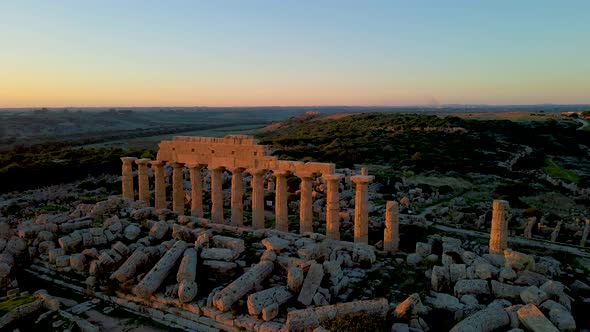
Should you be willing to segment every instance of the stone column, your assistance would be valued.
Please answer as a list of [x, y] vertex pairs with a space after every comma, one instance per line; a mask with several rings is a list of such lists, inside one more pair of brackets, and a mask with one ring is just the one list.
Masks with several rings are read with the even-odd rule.
[[149, 207], [150, 205], [149, 174], [147, 164], [152, 160], [145, 158], [135, 160], [135, 162], [138, 166], [138, 183], [139, 199], [145, 202], [145, 206]]
[[352, 176], [351, 179], [356, 185], [355, 197], [354, 220], [354, 243], [363, 243], [368, 244], [368, 184], [373, 181], [374, 177], [366, 175], [366, 171], [362, 171], [361, 175]]
[[236, 226], [243, 226], [243, 173], [243, 169], [237, 168], [232, 171], [231, 194], [231, 225]]
[[585, 222], [585, 226], [583, 231], [582, 238], [580, 242], [580, 246], [585, 247], [588, 236], [588, 235], [590, 232], [590, 219], [586, 219]]
[[202, 218], [203, 216], [202, 190], [202, 185], [203, 181], [201, 171], [203, 166], [198, 164], [196, 165], [192, 164], [188, 166], [190, 172], [191, 188], [191, 216]]
[[252, 227], [255, 229], [260, 229], [264, 228], [265, 208], [265, 201], [264, 176], [267, 172], [264, 170], [253, 170], [251, 173], [253, 177], [251, 184], [252, 188]]
[[132, 165], [134, 160], [138, 159], [134, 157], [120, 157], [123, 163], [122, 168], [122, 197], [127, 199], [134, 200], [135, 198], [133, 184], [133, 170]]
[[210, 167], [211, 183], [211, 199], [212, 203], [211, 210], [211, 218], [212, 222], [217, 223], [224, 223], [223, 206], [222, 175], [222, 167]]
[[386, 206], [385, 224], [384, 237], [383, 247], [385, 252], [393, 253], [399, 250], [399, 206], [398, 202], [392, 201], [387, 201]]
[[333, 240], [340, 240], [340, 211], [339, 188], [339, 182], [345, 176], [341, 174], [329, 174], [321, 176], [326, 182], [327, 186], [326, 203], [326, 237]]
[[312, 173], [298, 173], [297, 176], [301, 179], [300, 190], [300, 234], [307, 232], [313, 232], [313, 224], [312, 201]]
[[275, 171], [274, 174], [276, 178], [275, 206], [275, 212], [276, 230], [284, 232], [288, 232], [288, 215], [287, 192], [287, 172], [283, 171]]
[[154, 177], [155, 199], [155, 209], [161, 209], [166, 208], [166, 193], [165, 186], [166, 188], [165, 179], [165, 172], [164, 168], [165, 162], [156, 160], [158, 161], [152, 161], [151, 164], [154, 171]]
[[489, 246], [489, 250], [490, 254], [503, 254], [504, 250], [507, 249], [508, 226], [508, 222], [507, 218], [509, 207], [509, 203], [504, 200], [493, 200], [493, 207], [491, 229], [490, 239]]
[[172, 162], [167, 163], [173, 168], [172, 187], [173, 185], [173, 210], [180, 215], [184, 215], [184, 193], [183, 184], [184, 180], [183, 173], [184, 163]]

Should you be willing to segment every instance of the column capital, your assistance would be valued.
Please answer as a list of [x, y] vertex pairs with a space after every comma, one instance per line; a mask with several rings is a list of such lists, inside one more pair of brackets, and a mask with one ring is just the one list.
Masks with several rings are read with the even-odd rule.
[[286, 176], [291, 172], [283, 170], [278, 170], [274, 171], [273, 169], [273, 174], [278, 177], [281, 176]]
[[122, 157], [120, 158], [123, 163], [131, 163], [137, 159], [136, 157]]
[[232, 174], [238, 172], [240, 172], [241, 173], [245, 171], [245, 168], [241, 167], [234, 167], [228, 170], [232, 173]]
[[326, 180], [327, 181], [338, 181], [344, 178], [344, 174], [340, 174], [334, 173], [335, 174], [330, 174], [322, 175], [321, 178]]
[[224, 166], [212, 165], [208, 165], [207, 168], [208, 169], [212, 171], [215, 170], [224, 170], [225, 168]]
[[150, 163], [152, 166], [162, 166], [166, 164], [166, 162], [165, 161], [157, 160], [154, 160], [150, 161]]
[[296, 172], [295, 175], [296, 176], [299, 178], [304, 179], [311, 179], [313, 177], [314, 173], [312, 172]]
[[180, 168], [184, 167], [184, 163], [174, 162], [169, 162], [166, 164], [174, 168]]
[[136, 164], [141, 165], [146, 165], [151, 162], [151, 159], [147, 158], [142, 158], [140, 159], [136, 159], [135, 162]]
[[373, 181], [374, 180], [374, 176], [362, 175], [357, 175], [355, 176], [351, 176], [350, 179], [356, 184], [367, 184]]

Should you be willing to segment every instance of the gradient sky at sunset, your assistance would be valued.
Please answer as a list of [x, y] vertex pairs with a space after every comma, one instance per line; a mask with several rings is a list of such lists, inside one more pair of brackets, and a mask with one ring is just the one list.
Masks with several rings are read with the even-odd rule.
[[345, 1], [341, 0], [279, 1], [156, 1], [148, 0], [54, 1], [0, 0], [0, 107], [121, 106], [253, 106], [276, 105], [423, 105], [456, 103], [485, 104], [590, 103], [590, 1], [499, 0], [427, 1]]

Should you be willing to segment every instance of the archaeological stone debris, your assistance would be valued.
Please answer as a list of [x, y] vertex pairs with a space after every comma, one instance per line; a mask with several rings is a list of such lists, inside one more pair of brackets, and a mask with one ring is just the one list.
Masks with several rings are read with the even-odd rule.
[[[553, 227], [548, 241], [534, 238], [541, 220], [530, 216], [522, 220], [524, 227], [515, 233], [510, 226], [514, 221], [509, 201], [490, 200], [487, 214], [477, 219], [480, 226], [489, 224], [490, 233], [448, 228], [440, 230], [409, 210], [421, 195], [417, 188], [407, 195], [384, 198], [376, 194], [380, 186], [365, 168], [337, 170], [334, 164], [279, 160], [268, 146], [260, 145], [250, 136], [235, 135], [222, 138], [180, 136], [160, 143], [156, 159], [123, 157], [120, 194], [92, 204], [80, 204], [72, 211], [45, 214], [10, 225], [0, 221], [0, 285], [8, 298], [31, 296], [18, 288], [23, 275], [57, 288], [38, 292], [28, 302], [0, 318], [0, 328], [35, 315], [57, 315], [81, 331], [108, 331], [83, 313], [100, 303], [124, 309], [170, 327], [199, 331], [490, 331], [575, 331], [581, 327], [578, 313], [589, 307], [590, 291], [587, 280], [579, 277], [586, 271], [580, 265], [577, 272], [549, 254], [590, 256], [584, 247], [590, 228], [590, 220], [579, 221], [575, 246], [557, 243], [561, 232], [571, 232], [566, 223]], [[89, 298], [80, 304], [68, 298], [67, 292]]]

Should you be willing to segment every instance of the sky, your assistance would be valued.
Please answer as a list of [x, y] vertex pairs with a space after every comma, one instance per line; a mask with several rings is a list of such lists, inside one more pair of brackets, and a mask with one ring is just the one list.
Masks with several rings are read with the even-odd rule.
[[0, 0], [0, 107], [183, 106], [299, 106], [316, 105], [387, 106], [456, 104], [590, 104], [590, 1], [502, 0], [418, 0], [414, 1], [382, 0], [349, 1], [345, 0], [256, 0], [166, 1], [138, 0], [64, 1]]

